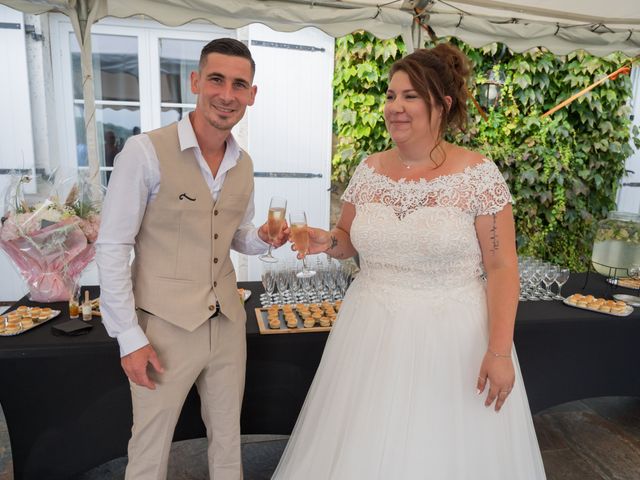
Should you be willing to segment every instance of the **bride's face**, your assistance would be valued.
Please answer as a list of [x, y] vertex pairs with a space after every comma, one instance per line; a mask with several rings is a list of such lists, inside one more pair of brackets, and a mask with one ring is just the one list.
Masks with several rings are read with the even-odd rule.
[[427, 136], [437, 137], [442, 108], [435, 107], [431, 108], [430, 116], [425, 101], [414, 88], [407, 73], [401, 70], [395, 73], [389, 83], [384, 111], [385, 123], [392, 139], [397, 144], [423, 139]]

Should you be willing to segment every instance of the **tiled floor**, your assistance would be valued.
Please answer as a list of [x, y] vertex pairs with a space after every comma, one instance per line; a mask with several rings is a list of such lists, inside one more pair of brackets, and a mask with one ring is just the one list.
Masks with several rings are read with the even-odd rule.
[[[640, 399], [619, 397], [594, 399], [569, 403], [543, 412], [533, 417], [546, 469], [548, 480], [640, 480]], [[243, 445], [243, 460], [245, 467], [245, 480], [269, 480], [287, 440], [280, 437], [246, 436]], [[202, 439], [174, 443], [172, 450], [168, 478], [172, 480], [204, 480], [208, 478], [206, 459], [206, 441]], [[88, 472], [73, 480], [119, 480], [124, 478], [125, 458], [118, 458]], [[0, 410], [0, 480], [12, 480], [10, 448], [6, 426]]]

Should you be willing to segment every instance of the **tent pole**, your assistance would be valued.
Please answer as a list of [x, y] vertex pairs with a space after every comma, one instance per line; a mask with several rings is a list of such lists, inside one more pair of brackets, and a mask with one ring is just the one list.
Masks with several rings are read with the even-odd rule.
[[84, 103], [84, 120], [88, 163], [89, 167], [89, 183], [97, 185], [101, 183], [99, 175], [99, 161], [96, 122], [95, 115], [95, 97], [93, 77], [91, 27], [95, 20], [97, 9], [98, 0], [92, 1], [90, 6], [87, 0], [78, 0], [74, 9], [67, 12], [72, 23], [80, 48], [81, 56], [82, 83]]

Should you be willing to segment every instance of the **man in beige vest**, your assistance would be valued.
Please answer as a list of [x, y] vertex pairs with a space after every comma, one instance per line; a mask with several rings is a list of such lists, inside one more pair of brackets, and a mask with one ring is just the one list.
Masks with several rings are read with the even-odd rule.
[[[130, 138], [117, 158], [104, 204], [96, 258], [100, 274], [102, 318], [109, 334], [117, 338], [121, 353], [121, 364], [130, 381], [133, 409], [133, 424], [126, 475], [127, 480], [165, 479], [172, 436], [185, 398], [195, 382], [202, 402], [202, 416], [207, 428], [209, 469], [212, 480], [242, 479], [240, 448], [240, 411], [243, 394], [246, 356], [244, 307], [236, 289], [236, 277], [230, 257], [230, 248], [250, 255], [267, 250], [267, 224], [258, 229], [253, 226], [253, 169], [250, 157], [239, 148], [230, 131], [255, 99], [256, 87], [252, 84], [255, 66], [247, 46], [234, 39], [216, 39], [203, 48], [198, 71], [191, 74], [191, 89], [198, 97], [195, 111], [169, 126]], [[289, 236], [286, 227], [273, 245], [280, 246]], [[129, 269], [131, 247], [136, 251], [133, 266]]]

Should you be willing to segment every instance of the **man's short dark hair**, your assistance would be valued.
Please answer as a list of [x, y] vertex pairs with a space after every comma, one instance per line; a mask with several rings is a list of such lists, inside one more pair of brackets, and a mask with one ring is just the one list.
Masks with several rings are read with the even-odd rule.
[[251, 55], [249, 48], [242, 42], [232, 38], [219, 38], [213, 40], [203, 47], [200, 57], [199, 64], [199, 68], [202, 69], [206, 63], [208, 54], [217, 53], [225, 55], [241, 57], [246, 59], [251, 63], [252, 74], [255, 74], [255, 63]]

